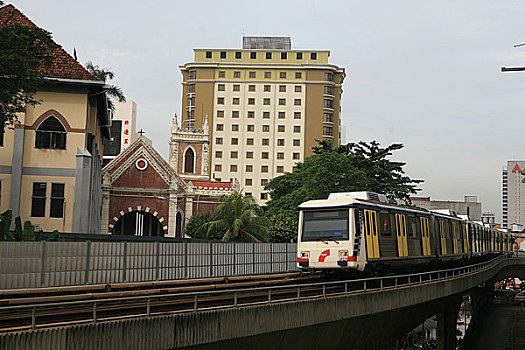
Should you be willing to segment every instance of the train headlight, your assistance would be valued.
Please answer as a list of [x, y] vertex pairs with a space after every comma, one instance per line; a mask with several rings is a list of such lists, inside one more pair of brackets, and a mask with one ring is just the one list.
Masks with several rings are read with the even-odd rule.
[[340, 258], [344, 258], [348, 257], [348, 250], [339, 250], [338, 255]]
[[302, 251], [301, 254], [301, 258], [309, 258], [309, 251]]

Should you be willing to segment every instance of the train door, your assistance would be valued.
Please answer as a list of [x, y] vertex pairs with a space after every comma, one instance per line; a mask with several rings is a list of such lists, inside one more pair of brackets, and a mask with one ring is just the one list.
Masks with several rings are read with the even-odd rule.
[[461, 225], [463, 236], [463, 252], [464, 254], [468, 254], [469, 251], [468, 246], [468, 235], [467, 224], [463, 223]]
[[441, 253], [442, 255], [446, 255], [447, 254], [446, 241], [446, 230], [445, 225], [448, 224], [448, 223], [442, 220], [439, 220], [439, 230], [441, 246]]
[[458, 229], [458, 225], [456, 222], [452, 222], [452, 234], [453, 252], [454, 254], [458, 254], [458, 236], [459, 234]]
[[367, 258], [379, 258], [380, 254], [379, 253], [378, 232], [377, 221], [377, 212], [372, 210], [364, 210], [365, 224], [365, 230], [367, 253]]
[[396, 222], [397, 241], [398, 245], [398, 257], [408, 257], [407, 231], [406, 220], [406, 215], [402, 214], [395, 214]]
[[421, 232], [422, 245], [423, 255], [427, 256], [431, 255], [430, 240], [429, 229], [429, 219], [427, 218], [421, 217], [419, 218], [420, 222]]

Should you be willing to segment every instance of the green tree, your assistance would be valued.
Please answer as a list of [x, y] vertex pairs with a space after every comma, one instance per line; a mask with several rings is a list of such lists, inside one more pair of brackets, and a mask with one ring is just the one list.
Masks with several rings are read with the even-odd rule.
[[206, 238], [214, 237], [217, 235], [222, 236], [222, 241], [255, 242], [267, 242], [269, 238], [270, 221], [265, 217], [262, 209], [251, 196], [243, 196], [241, 193], [235, 192], [229, 196], [222, 196], [220, 199], [221, 203], [215, 211], [209, 222], [204, 225], [202, 229]]
[[206, 237], [206, 231], [203, 226], [208, 223], [211, 219], [211, 214], [208, 212], [191, 216], [185, 228], [186, 229], [185, 233], [193, 238], [204, 239], [221, 240], [223, 235], [218, 234], [212, 237]]
[[297, 238], [297, 226], [298, 218], [295, 216], [291, 217], [286, 215], [282, 213], [278, 213], [278, 214], [270, 216], [269, 219], [271, 224], [270, 237], [270, 241], [274, 243], [287, 243]]
[[[104, 68], [100, 68], [99, 66], [95, 65], [91, 62], [86, 62], [86, 69], [91, 73], [97, 77], [105, 82], [114, 78], [114, 73]], [[110, 97], [114, 98], [120, 102], [125, 102], [126, 99], [122, 90], [120, 87], [113, 85], [109, 85], [106, 90], [106, 94]], [[111, 99], [108, 98], [108, 106], [113, 112], [115, 107]]]
[[[40, 102], [34, 97], [45, 81], [41, 71], [52, 65], [52, 58], [47, 54], [58, 46], [53, 41], [50, 33], [40, 28], [20, 25], [0, 26], [0, 132], [4, 132], [5, 125], [14, 125], [17, 121], [17, 113], [24, 112], [27, 105], [36, 105]], [[0, 2], [1, 7], [4, 2]]]
[[12, 210], [8, 210], [6, 211], [0, 215], [0, 241], [7, 240], [11, 237], [10, 228], [12, 220]]
[[417, 186], [423, 180], [414, 180], [405, 175], [403, 168], [406, 163], [393, 161], [389, 159], [393, 152], [403, 148], [403, 144], [393, 144], [382, 149], [377, 141], [352, 143], [335, 147], [329, 140], [318, 141], [319, 146], [314, 147], [314, 154], [301, 163], [297, 164], [297, 171], [280, 176], [271, 180], [265, 188], [270, 191], [271, 199], [267, 204], [266, 215], [271, 218], [282, 214], [287, 217], [288, 229], [297, 232], [298, 205], [305, 201], [313, 199], [324, 199], [332, 192], [371, 191], [387, 195], [392, 200], [400, 199], [409, 202], [409, 196], [418, 190]]

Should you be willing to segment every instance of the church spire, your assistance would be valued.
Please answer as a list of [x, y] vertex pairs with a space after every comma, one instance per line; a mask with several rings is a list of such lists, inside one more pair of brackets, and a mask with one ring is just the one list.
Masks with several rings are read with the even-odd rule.
[[172, 127], [171, 132], [172, 134], [177, 132], [178, 128], [178, 121], [177, 114], [175, 113], [172, 123]]

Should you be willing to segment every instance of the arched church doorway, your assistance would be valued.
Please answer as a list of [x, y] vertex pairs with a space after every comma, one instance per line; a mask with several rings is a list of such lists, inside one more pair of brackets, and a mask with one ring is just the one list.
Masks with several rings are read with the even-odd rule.
[[120, 218], [115, 225], [112, 232], [113, 234], [122, 235], [147, 236], [164, 236], [164, 231], [161, 223], [153, 214], [143, 211], [133, 211], [127, 213]]

